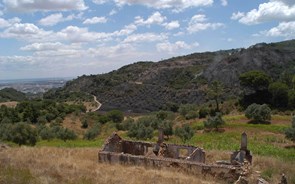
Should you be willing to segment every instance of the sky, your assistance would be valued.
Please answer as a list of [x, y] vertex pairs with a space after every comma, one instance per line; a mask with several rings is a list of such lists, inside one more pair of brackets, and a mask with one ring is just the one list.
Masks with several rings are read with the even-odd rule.
[[0, 80], [13, 79], [40, 78], [75, 77], [83, 75], [106, 73], [126, 65], [140, 61], [158, 61], [177, 56], [198, 52], [222, 50], [236, 48], [246, 48], [254, 44], [262, 42], [268, 43], [294, 39], [295, 35], [295, 0], [0, 0]]

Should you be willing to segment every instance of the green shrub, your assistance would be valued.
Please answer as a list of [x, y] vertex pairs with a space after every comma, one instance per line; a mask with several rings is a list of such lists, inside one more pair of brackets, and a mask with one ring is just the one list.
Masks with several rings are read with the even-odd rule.
[[289, 139], [294, 142], [295, 142], [295, 116], [293, 116], [291, 124], [291, 127], [287, 129], [286, 128], [285, 134], [287, 139]]
[[254, 103], [247, 107], [246, 111], [245, 112], [245, 116], [249, 119], [251, 119], [250, 123], [259, 124], [259, 123], [264, 124], [269, 124], [271, 123], [267, 121], [270, 120], [271, 120], [271, 109], [265, 104], [261, 105], [257, 104]]
[[189, 140], [193, 137], [194, 133], [193, 129], [187, 124], [186, 124], [181, 127], [177, 127], [175, 130], [175, 135], [181, 138], [181, 139], [184, 143]]
[[220, 113], [216, 113], [216, 115], [214, 116], [209, 116], [209, 118], [205, 121], [204, 122], [204, 127], [210, 129], [216, 128], [214, 129], [218, 130], [218, 128], [225, 124], [224, 120], [222, 118], [222, 114]]
[[12, 140], [11, 141], [19, 145], [29, 145], [33, 146], [36, 144], [37, 140], [37, 131], [28, 124], [23, 122], [21, 122], [12, 126], [11, 132], [10, 132], [12, 136]]
[[133, 123], [134, 125], [134, 119], [133, 119], [129, 117], [121, 123], [117, 124], [116, 123], [116, 128], [119, 130], [129, 130], [131, 127]]
[[81, 125], [82, 123], [81, 128], [85, 129], [88, 128], [88, 123], [87, 119], [83, 119], [81, 123]]
[[181, 105], [180, 105], [179, 109], [179, 113], [184, 117], [191, 111], [197, 111], [197, 106], [192, 104], [183, 104]]
[[115, 123], [121, 123], [123, 121], [124, 117], [123, 112], [118, 110], [113, 110], [111, 111], [106, 114], [109, 119]]
[[198, 118], [198, 112], [196, 111], [190, 111], [185, 115], [185, 119], [188, 120]]
[[206, 107], [202, 107], [199, 111], [199, 118], [206, 118], [209, 113], [209, 109]]
[[84, 139], [91, 140], [95, 139], [99, 134], [100, 132], [100, 128], [99, 124], [96, 124], [94, 127], [88, 130], [87, 131], [84, 135]]

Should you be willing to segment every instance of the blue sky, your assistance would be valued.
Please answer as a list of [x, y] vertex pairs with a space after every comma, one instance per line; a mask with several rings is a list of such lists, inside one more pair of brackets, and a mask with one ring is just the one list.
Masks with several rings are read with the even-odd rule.
[[176, 56], [199, 52], [245, 47], [261, 42], [276, 42], [295, 38], [295, 0], [252, 0], [248, 1], [242, 0], [0, 0], [0, 80], [9, 79], [54, 77], [74, 77], [86, 74], [94, 74], [105, 73], [125, 65], [139, 61], [157, 61]]

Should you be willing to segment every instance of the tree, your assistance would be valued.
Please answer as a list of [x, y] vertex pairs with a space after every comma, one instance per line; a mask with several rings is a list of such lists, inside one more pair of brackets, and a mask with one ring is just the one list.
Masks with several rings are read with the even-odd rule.
[[293, 89], [294, 90], [289, 90], [288, 95], [288, 104], [289, 108], [293, 108], [294, 110], [295, 106], [295, 90]]
[[289, 139], [295, 143], [295, 116], [293, 116], [291, 124], [291, 127], [287, 129], [286, 128], [285, 134], [287, 139]]
[[217, 130], [218, 130], [218, 128], [225, 124], [224, 120], [222, 118], [222, 114], [220, 113], [216, 113], [216, 115], [214, 116], [209, 116], [209, 118], [205, 121], [204, 122], [204, 127], [207, 128], [211, 129], [214, 128]]
[[173, 135], [173, 122], [168, 120], [166, 120], [162, 122], [160, 126], [160, 128], [164, 129], [163, 130], [163, 134], [169, 139], [169, 136]]
[[20, 146], [23, 145], [29, 145], [33, 146], [36, 144], [37, 140], [37, 131], [28, 124], [23, 122], [22, 122], [15, 124], [12, 128], [11, 132], [12, 136], [12, 141]]
[[272, 96], [272, 106], [280, 108], [287, 107], [288, 103], [288, 86], [286, 84], [279, 82], [275, 82], [270, 84], [268, 89]]
[[53, 129], [51, 129], [48, 127], [44, 125], [40, 127], [38, 133], [39, 131], [39, 136], [40, 136], [42, 140], [48, 140], [48, 141], [54, 138], [55, 136], [52, 130]]
[[88, 123], [87, 119], [83, 119], [81, 123], [81, 125], [82, 123], [81, 128], [85, 129], [88, 128]]
[[87, 130], [87, 131], [84, 135], [84, 139], [91, 140], [95, 139], [99, 134], [100, 132], [100, 125], [98, 124], [94, 125], [91, 129]]
[[73, 140], [77, 138], [77, 136], [74, 131], [71, 130], [67, 128], [60, 128], [56, 135], [56, 137], [64, 141], [65, 142], [68, 140]]
[[224, 92], [224, 88], [223, 84], [219, 81], [216, 80], [214, 81], [210, 84], [208, 88], [207, 95], [210, 99], [214, 100], [216, 105], [216, 112], [220, 112], [219, 103], [220, 103], [220, 99], [222, 96]]
[[120, 123], [124, 120], [124, 116], [122, 111], [117, 110], [113, 110], [107, 113], [107, 117], [115, 123]]
[[244, 73], [240, 75], [239, 79], [242, 86], [251, 88], [256, 91], [257, 90], [262, 90], [267, 89], [271, 80], [271, 78], [265, 73], [261, 71], [253, 70]]
[[246, 111], [245, 112], [245, 116], [249, 119], [251, 119], [250, 123], [258, 124], [260, 123], [265, 124], [269, 124], [271, 123], [267, 121], [270, 120], [271, 120], [271, 109], [265, 104], [261, 105], [257, 104], [254, 103], [247, 107]]
[[192, 104], [184, 104], [180, 105], [179, 110], [179, 112], [184, 118], [189, 112], [193, 111], [197, 111], [197, 106]]
[[147, 139], [151, 139], [153, 135], [153, 129], [149, 126], [147, 127], [143, 124], [137, 122], [135, 123], [134, 123], [128, 131], [127, 134], [130, 137], [134, 137], [134, 138], [146, 140]]
[[271, 99], [271, 95], [268, 90], [269, 82], [270, 84], [271, 79], [267, 74], [261, 71], [260, 71], [253, 70], [248, 72], [241, 74], [239, 78], [241, 86], [244, 87], [244, 92], [242, 97], [240, 101], [240, 105], [245, 108], [251, 104], [254, 103], [262, 104], [265, 103], [269, 103], [270, 99]]
[[187, 124], [186, 124], [181, 127], [177, 127], [175, 131], [175, 135], [181, 138], [181, 139], [184, 143], [188, 140], [189, 140], [193, 137], [194, 133], [193, 129]]

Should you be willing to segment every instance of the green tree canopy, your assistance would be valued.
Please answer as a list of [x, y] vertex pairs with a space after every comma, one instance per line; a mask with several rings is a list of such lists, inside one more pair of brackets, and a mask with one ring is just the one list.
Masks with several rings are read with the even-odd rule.
[[123, 121], [124, 117], [123, 112], [118, 110], [111, 110], [113, 111], [109, 111], [107, 114], [107, 117], [115, 123], [121, 123]]
[[214, 100], [216, 105], [216, 111], [219, 112], [220, 110], [219, 106], [220, 100], [220, 99], [224, 93], [224, 88], [223, 84], [219, 81], [216, 80], [214, 81], [210, 84], [208, 88], [207, 95], [210, 99]]
[[216, 115], [214, 116], [209, 116], [209, 118], [205, 121], [204, 122], [204, 127], [207, 128], [211, 129], [214, 128], [217, 130], [218, 130], [218, 128], [225, 124], [225, 122], [222, 118], [222, 114], [220, 113], [216, 113]]
[[14, 125], [13, 126], [11, 130], [12, 138], [12, 140], [13, 142], [18, 144], [19, 145], [29, 145], [33, 146], [36, 144], [37, 140], [37, 131], [28, 124], [23, 122], [21, 122]]
[[187, 124], [186, 124], [181, 127], [177, 127], [175, 130], [175, 135], [181, 138], [181, 139], [184, 143], [188, 140], [189, 140], [193, 137], [194, 133], [193, 129]]
[[243, 86], [251, 88], [254, 90], [260, 90], [267, 89], [271, 80], [270, 76], [269, 76], [265, 73], [261, 71], [253, 70], [251, 71], [249, 71], [240, 75], [239, 80], [240, 80], [240, 84]]
[[272, 105], [275, 107], [281, 108], [282, 107], [287, 107], [288, 103], [288, 86], [286, 84], [279, 82], [275, 82], [270, 84], [268, 89], [272, 96]]
[[261, 105], [257, 104], [254, 103], [247, 107], [246, 112], [245, 110], [245, 115], [247, 118], [252, 120], [251, 123], [258, 123], [267, 124], [269, 123], [268, 120], [271, 120], [271, 109], [265, 104]]

